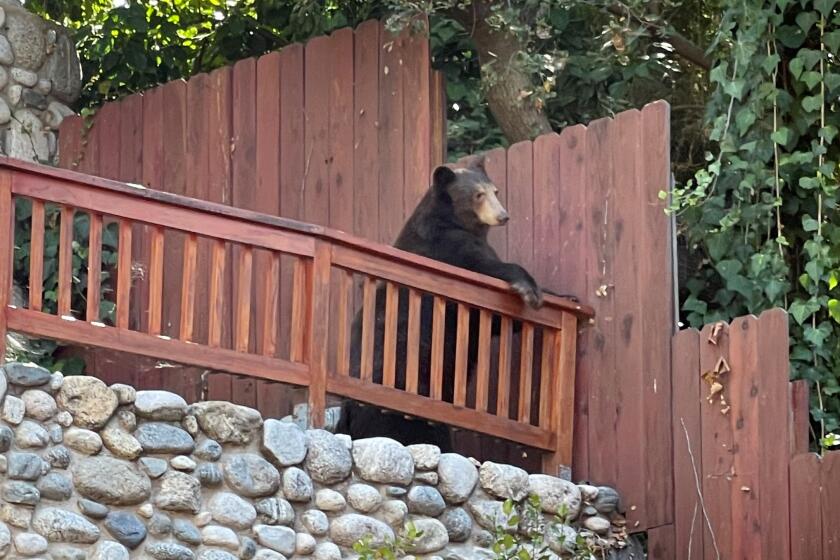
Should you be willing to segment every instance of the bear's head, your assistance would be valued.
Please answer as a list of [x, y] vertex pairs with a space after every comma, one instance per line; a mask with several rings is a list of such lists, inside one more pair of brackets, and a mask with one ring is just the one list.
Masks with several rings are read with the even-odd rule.
[[450, 204], [454, 214], [463, 227], [469, 230], [483, 229], [489, 226], [498, 226], [506, 224], [509, 219], [509, 215], [497, 197], [498, 189], [486, 174], [483, 155], [469, 158], [465, 167], [454, 169], [444, 166], [437, 167], [433, 174], [432, 187], [438, 200]]

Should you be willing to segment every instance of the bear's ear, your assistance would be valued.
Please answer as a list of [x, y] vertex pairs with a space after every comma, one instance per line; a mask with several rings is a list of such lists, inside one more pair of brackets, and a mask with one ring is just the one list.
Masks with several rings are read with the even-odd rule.
[[438, 192], [446, 192], [447, 188], [455, 181], [456, 177], [453, 170], [446, 166], [439, 166], [433, 171], [432, 186]]
[[485, 154], [479, 154], [477, 155], [470, 156], [463, 160], [464, 166], [469, 169], [478, 170], [485, 174], [486, 174], [485, 165]]

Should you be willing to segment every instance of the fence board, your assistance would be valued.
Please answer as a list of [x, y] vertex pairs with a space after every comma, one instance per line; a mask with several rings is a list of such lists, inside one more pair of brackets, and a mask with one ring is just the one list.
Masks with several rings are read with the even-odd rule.
[[596, 310], [595, 323], [592, 327], [588, 359], [591, 366], [589, 381], [589, 477], [602, 483], [616, 485], [618, 481], [617, 463], [614, 459], [618, 453], [617, 435], [614, 429], [617, 421], [617, 411], [626, 396], [621, 395], [621, 379], [616, 375], [614, 314], [615, 294], [613, 238], [611, 230], [615, 220], [615, 197], [613, 168], [611, 160], [613, 150], [617, 148], [610, 119], [600, 119], [589, 125], [586, 136], [586, 169], [585, 174], [587, 219], [589, 223], [585, 249], [592, 259], [587, 264], [587, 297], [591, 299]]
[[669, 525], [659, 526], [648, 531], [648, 542], [647, 546], [648, 554], [647, 556], [648, 560], [670, 560], [684, 556], [674, 556], [675, 544], [675, 533], [674, 526], [670, 524]]
[[643, 107], [641, 137], [644, 142], [640, 155], [642, 190], [639, 198], [641, 231], [639, 237], [641, 244], [640, 279], [639, 283], [642, 308], [642, 353], [644, 360], [643, 408], [645, 412], [644, 446], [648, 450], [646, 466], [647, 525], [654, 526], [671, 523], [673, 518], [673, 500], [671, 432], [671, 380], [668, 374], [670, 361], [670, 341], [675, 329], [674, 308], [674, 285], [670, 267], [674, 257], [671, 251], [670, 219], [665, 213], [666, 203], [658, 197], [661, 191], [669, 191], [671, 168], [670, 164], [669, 107], [667, 103], [655, 102]]
[[[507, 154], [505, 149], [501, 148], [496, 148], [485, 153], [485, 169], [489, 177], [499, 190], [498, 197], [501, 203], [506, 209], [508, 208], [507, 197]], [[508, 255], [507, 244], [508, 227], [492, 227], [488, 234], [488, 241], [502, 260], [506, 260]]]
[[778, 512], [789, 511], [790, 503], [788, 476], [788, 466], [790, 455], [790, 403], [789, 399], [788, 314], [779, 308], [762, 313], [760, 317], [757, 350], [759, 364], [752, 376], [759, 382], [758, 466], [762, 557], [768, 560], [787, 560], [790, 548], [790, 529], [788, 520]]
[[[823, 540], [821, 514], [821, 461], [819, 455], [808, 453], [803, 453], [792, 458], [790, 462], [790, 495], [795, 497], [791, 502], [789, 519], [791, 541], [790, 560], [820, 560], [824, 558], [823, 551]], [[785, 517], [781, 516], [784, 520], [789, 521]]]
[[[702, 488], [712, 534], [708, 526], [704, 528], [704, 558], [708, 560], [731, 557], [732, 514], [730, 498], [731, 493], [733, 464], [732, 459], [733, 438], [729, 418], [721, 412], [720, 403], [708, 403], [709, 385], [700, 382], [698, 396], [701, 400], [702, 450], [703, 477]], [[729, 326], [722, 323], [718, 325], [706, 325], [700, 333], [700, 372], [704, 373], [714, 370], [717, 364], [729, 363]], [[713, 334], [719, 328], [716, 345], [709, 342]], [[729, 389], [724, 388], [723, 393], [727, 401], [731, 401]], [[724, 376], [724, 387], [729, 380], [727, 372]]]
[[81, 116], [68, 116], [63, 120], [60, 128], [59, 143], [59, 166], [66, 169], [74, 170], [78, 170], [78, 162], [81, 152], [81, 140], [83, 124]]
[[329, 37], [317, 37], [307, 43], [304, 56], [305, 68], [305, 170], [302, 197], [303, 201], [303, 218], [309, 222], [324, 225], [329, 224], [330, 210], [330, 124], [330, 97], [331, 65], [329, 61], [333, 54]]
[[534, 244], [533, 213], [533, 186], [534, 182], [533, 163], [533, 142], [520, 142], [511, 146], [508, 150], [507, 175], [507, 208], [510, 215], [510, 221], [507, 226], [508, 250], [510, 257], [528, 270], [534, 270], [533, 248]]
[[354, 135], [353, 150], [354, 196], [352, 205], [354, 214], [353, 233], [367, 239], [377, 239], [379, 229], [378, 178], [379, 150], [379, 65], [380, 23], [375, 21], [368, 21], [359, 26], [355, 34], [354, 63]]
[[825, 453], [822, 459], [821, 472], [821, 500], [822, 526], [823, 560], [834, 560], [840, 557], [840, 509], [838, 505], [840, 501], [840, 451], [831, 451]]
[[122, 112], [119, 105], [114, 103], [107, 103], [101, 107], [96, 117], [96, 125], [100, 130], [98, 137], [97, 154], [99, 159], [98, 174], [103, 177], [114, 179], [121, 179], [120, 172], [120, 154], [121, 120]]
[[379, 198], [379, 233], [377, 241], [388, 244], [393, 243], [404, 222], [404, 129], [403, 114], [404, 96], [401, 66], [401, 62], [405, 54], [403, 49], [404, 35], [396, 36], [382, 28], [380, 32], [379, 73]]
[[404, 135], [402, 142], [404, 150], [404, 216], [408, 218], [428, 188], [431, 168], [429, 145], [423, 142], [417, 142], [416, 138], [430, 138], [432, 127], [431, 121], [430, 84], [431, 64], [429, 50], [429, 42], [425, 34], [417, 33], [410, 33], [405, 38], [399, 66], [402, 76]]

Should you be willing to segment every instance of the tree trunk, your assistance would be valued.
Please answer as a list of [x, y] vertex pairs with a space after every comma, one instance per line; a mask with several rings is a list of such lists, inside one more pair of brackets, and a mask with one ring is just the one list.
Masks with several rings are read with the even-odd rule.
[[537, 103], [536, 97], [532, 94], [537, 87], [529, 73], [525, 71], [520, 60], [520, 55], [525, 48], [514, 34], [495, 30], [486, 23], [485, 17], [489, 12], [488, 2], [475, 0], [470, 11], [459, 11], [452, 14], [470, 34], [474, 42], [482, 70], [482, 81], [486, 88], [488, 106], [509, 143], [532, 139], [537, 136], [552, 131], [547, 115]]

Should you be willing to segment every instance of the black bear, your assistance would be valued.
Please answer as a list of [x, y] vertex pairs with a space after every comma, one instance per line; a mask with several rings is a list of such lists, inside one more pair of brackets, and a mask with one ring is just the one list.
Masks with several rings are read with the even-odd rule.
[[[520, 265], [503, 262], [486, 240], [489, 227], [504, 225], [510, 217], [497, 198], [497, 189], [485, 172], [483, 155], [469, 159], [466, 167], [454, 170], [444, 166], [435, 169], [431, 186], [404, 226], [393, 246], [400, 249], [507, 281], [527, 305], [539, 308], [542, 304], [542, 291], [530, 274]], [[336, 431], [347, 434], [356, 439], [378, 436], [390, 437], [405, 444], [422, 443], [436, 444], [445, 452], [452, 449], [448, 427], [383, 411], [347, 400], [342, 406], [341, 415]], [[433, 297], [423, 296], [421, 301], [418, 393], [429, 396]], [[452, 402], [454, 392], [456, 304], [446, 303], [442, 396], [445, 401]], [[397, 329], [395, 378], [397, 388], [405, 388], [405, 377], [408, 306], [407, 289], [399, 289]], [[373, 382], [382, 383], [385, 307], [384, 286], [380, 286], [376, 293], [373, 368]], [[354, 317], [351, 334], [350, 376], [360, 378], [361, 336], [361, 310]], [[470, 316], [468, 363], [468, 371], [472, 371], [476, 361], [477, 347], [478, 315], [474, 310]], [[499, 318], [494, 318], [494, 334], [498, 334]]]

